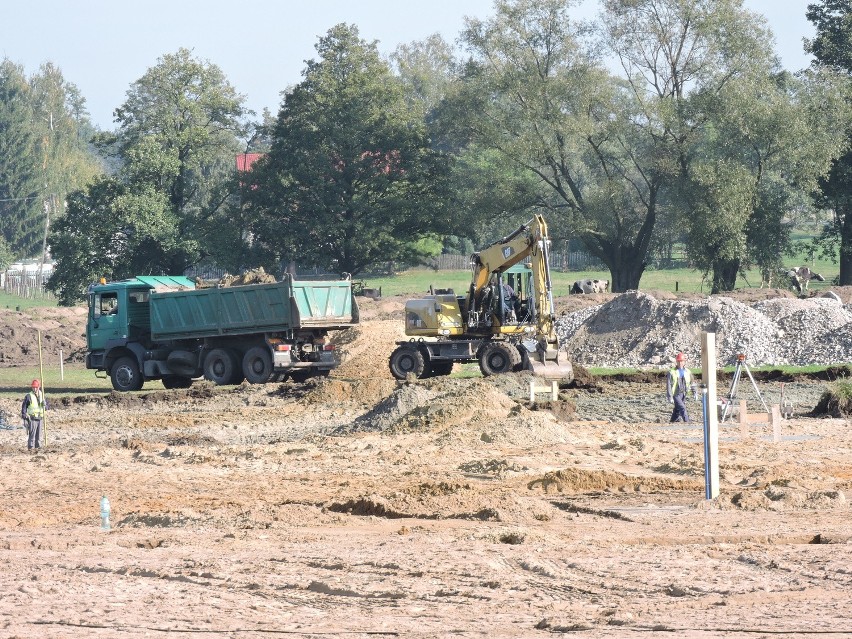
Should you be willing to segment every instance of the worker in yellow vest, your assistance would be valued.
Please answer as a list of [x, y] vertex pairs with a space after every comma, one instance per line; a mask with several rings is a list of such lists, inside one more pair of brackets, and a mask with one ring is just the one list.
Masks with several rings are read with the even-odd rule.
[[47, 407], [39, 379], [33, 379], [30, 392], [25, 397], [22, 403], [21, 412], [21, 416], [27, 426], [28, 436], [28, 450], [40, 449], [42, 425], [45, 411]]
[[669, 403], [674, 405], [671, 417], [670, 422], [675, 422], [681, 419], [685, 422], [689, 422], [689, 418], [686, 410], [686, 400], [687, 394], [692, 385], [693, 381], [692, 375], [689, 369], [685, 368], [686, 357], [684, 353], [679, 352], [676, 357], [676, 367], [670, 370], [667, 376], [667, 399]]

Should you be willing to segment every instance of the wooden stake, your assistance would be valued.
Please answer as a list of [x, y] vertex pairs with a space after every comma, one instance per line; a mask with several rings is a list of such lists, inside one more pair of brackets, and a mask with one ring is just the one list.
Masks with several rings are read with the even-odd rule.
[[781, 412], [779, 404], [773, 404], [771, 408], [771, 422], [773, 433], [773, 442], [780, 442], [781, 438]]
[[[43, 367], [42, 346], [41, 333], [39, 329], [37, 332], [38, 338], [39, 361], [40, 375], [40, 381], [41, 401], [44, 407], [46, 404], [44, 383], [43, 380]], [[43, 409], [42, 416], [42, 428], [44, 445], [47, 445], [46, 429], [46, 417], [47, 411]]]
[[746, 440], [748, 437], [748, 420], [747, 415], [746, 400], [740, 400], [738, 419], [740, 430], [740, 436], [742, 440]]

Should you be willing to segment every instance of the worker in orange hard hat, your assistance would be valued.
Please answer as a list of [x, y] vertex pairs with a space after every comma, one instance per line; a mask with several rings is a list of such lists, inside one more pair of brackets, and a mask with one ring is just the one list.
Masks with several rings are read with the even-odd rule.
[[24, 421], [28, 434], [28, 450], [40, 449], [41, 439], [42, 423], [44, 418], [44, 414], [47, 407], [39, 379], [34, 379], [31, 384], [31, 390], [25, 397], [22, 403], [21, 412], [21, 416]]
[[680, 352], [676, 355], [675, 362], [675, 367], [670, 370], [667, 376], [667, 401], [674, 406], [670, 422], [677, 422], [680, 418], [685, 422], [689, 422], [689, 418], [686, 410], [686, 401], [687, 393], [692, 386], [693, 380], [691, 372], [685, 367], [686, 357], [684, 353]]

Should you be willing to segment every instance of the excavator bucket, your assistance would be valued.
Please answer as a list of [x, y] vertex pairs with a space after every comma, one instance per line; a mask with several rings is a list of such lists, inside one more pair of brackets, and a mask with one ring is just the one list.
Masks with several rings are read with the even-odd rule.
[[529, 353], [527, 358], [525, 358], [525, 367], [537, 376], [550, 381], [557, 381], [560, 385], [569, 383], [574, 380], [573, 368], [565, 353], [557, 349], [549, 349], [545, 350], [540, 347], [533, 353]]

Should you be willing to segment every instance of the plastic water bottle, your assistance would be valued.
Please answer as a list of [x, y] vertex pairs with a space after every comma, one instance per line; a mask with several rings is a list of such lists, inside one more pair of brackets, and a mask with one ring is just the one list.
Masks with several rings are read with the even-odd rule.
[[110, 530], [110, 523], [109, 519], [111, 510], [109, 499], [105, 495], [101, 497], [100, 504], [101, 528], [103, 530]]

